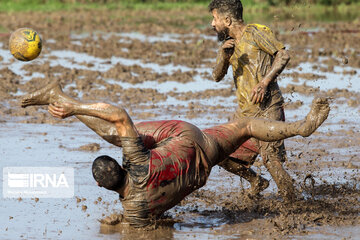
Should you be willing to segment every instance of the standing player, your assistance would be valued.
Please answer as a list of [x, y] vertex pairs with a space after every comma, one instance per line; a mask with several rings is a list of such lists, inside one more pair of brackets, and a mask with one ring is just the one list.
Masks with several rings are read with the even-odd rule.
[[[216, 82], [221, 81], [227, 72], [229, 66], [232, 66], [233, 74], [238, 102], [238, 109], [234, 118], [249, 117], [259, 117], [281, 121], [285, 120], [283, 107], [284, 101], [278, 85], [276, 81], [277, 76], [281, 73], [287, 64], [290, 58], [283, 44], [276, 39], [271, 29], [263, 25], [257, 24], [246, 24], [243, 20], [243, 8], [240, 0], [213, 0], [209, 5], [209, 10], [213, 16], [212, 26], [218, 35], [218, 40], [223, 43], [219, 50], [216, 65], [213, 70], [213, 77]], [[248, 162], [250, 166], [255, 159], [258, 153], [260, 153], [264, 164], [275, 181], [283, 198], [287, 200], [291, 200], [295, 197], [293, 180], [287, 172], [283, 168], [282, 164], [286, 159], [286, 153], [283, 141], [267, 142], [252, 139], [239, 149], [227, 160], [220, 164], [226, 169], [235, 165], [236, 162]], [[256, 174], [251, 171], [252, 178], [246, 178], [254, 185], [252, 180]], [[244, 151], [249, 152], [248, 156], [244, 158]], [[262, 191], [262, 185], [257, 188]]]

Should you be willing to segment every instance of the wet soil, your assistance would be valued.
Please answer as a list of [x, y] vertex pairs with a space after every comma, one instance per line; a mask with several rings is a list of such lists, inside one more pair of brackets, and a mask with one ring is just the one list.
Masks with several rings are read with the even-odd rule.
[[[358, 82], [360, 70], [360, 31], [360, 21], [328, 23], [306, 22], [289, 21], [264, 23], [277, 32], [279, 40], [285, 43], [291, 53], [291, 60], [288, 67], [278, 80], [286, 100], [287, 119], [291, 121], [304, 117], [315, 94], [332, 98], [332, 109], [330, 117], [319, 131], [309, 138], [295, 138], [287, 142], [288, 156], [287, 169], [295, 179], [299, 197], [296, 202], [284, 203], [279, 197], [274, 183], [259, 199], [250, 199], [245, 193], [247, 185], [235, 177], [219, 169], [215, 169], [206, 187], [192, 194], [164, 216], [159, 229], [149, 233], [130, 230], [114, 215], [101, 223], [95, 221], [111, 215], [115, 197], [111, 195], [107, 203], [98, 198], [95, 187], [84, 193], [95, 200], [74, 200], [81, 211], [69, 210], [93, 222], [92, 226], [100, 229], [101, 234], [120, 234], [123, 238], [146, 237], [188, 237], [194, 235], [200, 238], [230, 238], [234, 236], [252, 238], [302, 238], [314, 236], [328, 237], [333, 229], [340, 232], [350, 226], [350, 235], [360, 224], [359, 206], [360, 136], [358, 123], [360, 119], [360, 86]], [[209, 25], [208, 12], [204, 9], [183, 12], [176, 10], [152, 12], [147, 10], [126, 10], [59, 12], [38, 14], [0, 13], [1, 27], [10, 31], [26, 26], [36, 29], [43, 38], [44, 46], [39, 59], [28, 63], [20, 63], [8, 54], [8, 36], [0, 34], [0, 125], [13, 124], [40, 124], [45, 127], [49, 124], [64, 124], [77, 131], [76, 118], [70, 118], [62, 121], [49, 117], [45, 107], [20, 109], [20, 100], [22, 95], [40, 88], [55, 79], [60, 81], [66, 93], [88, 102], [103, 101], [123, 105], [135, 120], [184, 119], [203, 127], [225, 122], [231, 117], [236, 108], [235, 94], [230, 71], [222, 82], [215, 84], [211, 78], [211, 67], [214, 63], [218, 46], [215, 35]], [[86, 154], [113, 151], [110, 147], [103, 149], [101, 145], [88, 138], [88, 142], [77, 142], [78, 138], [64, 140], [54, 139], [60, 154], [69, 155], [76, 154], [76, 160], [63, 159], [64, 163], [74, 166], [85, 164], [77, 159]], [[28, 131], [38, 140], [37, 145], [49, 144], [53, 141], [45, 130], [36, 135], [29, 126]], [[29, 143], [20, 143], [19, 148], [31, 152], [36, 146]], [[256, 169], [269, 178], [259, 159], [255, 164]], [[23, 232], [20, 219], [17, 225], [12, 225], [9, 231]], [[90, 162], [83, 169], [88, 173], [84, 179], [91, 181]], [[6, 131], [4, 126], [0, 139], [6, 139]], [[26, 133], [19, 133], [19, 139], [27, 139]], [[200, 17], [195, 19], [190, 17], [195, 11]], [[59, 236], [65, 236], [65, 230], [58, 231]], [[78, 232], [88, 232], [84, 226]], [[350, 236], [339, 234], [334, 238]], [[92, 212], [95, 207], [100, 208], [98, 212]], [[4, 145], [3, 151], [10, 156]], [[34, 234], [43, 234], [35, 229]], [[6, 221], [17, 222], [17, 218]], [[103, 210], [109, 214], [99, 214]]]

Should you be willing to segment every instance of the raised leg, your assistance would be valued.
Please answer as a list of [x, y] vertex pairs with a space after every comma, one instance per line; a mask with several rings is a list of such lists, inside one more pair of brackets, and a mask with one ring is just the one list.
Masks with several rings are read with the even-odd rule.
[[[247, 140], [252, 137], [265, 142], [271, 142], [286, 139], [298, 135], [305, 137], [310, 135], [325, 121], [328, 116], [330, 109], [327, 99], [323, 98], [318, 98], [313, 100], [310, 112], [308, 114], [305, 119], [291, 123], [257, 118], [240, 118], [233, 122], [219, 126], [217, 127], [224, 129], [223, 132], [228, 132], [225, 139], [219, 142], [223, 145], [226, 154], [234, 153], [234, 146], [236, 149]], [[231, 145], [228, 145], [230, 141]]]
[[305, 137], [309, 136], [327, 119], [330, 109], [327, 99], [323, 98], [317, 98], [313, 100], [313, 102], [310, 111], [304, 120], [298, 121], [293, 123], [289, 123], [278, 121], [273, 121], [257, 119], [251, 119], [247, 127], [249, 131], [250, 137], [254, 137], [262, 141], [270, 142], [284, 139], [298, 135]]
[[218, 161], [223, 160], [241, 146], [246, 141], [252, 137], [262, 141], [269, 142], [281, 140], [298, 135], [306, 137], [313, 133], [326, 119], [330, 110], [329, 105], [326, 99], [317, 98], [313, 101], [311, 109], [305, 120], [290, 123], [278, 121], [254, 118], [240, 118], [233, 122], [217, 126], [204, 130], [205, 133], [212, 136], [219, 146], [221, 150], [221, 156]]
[[117, 107], [106, 103], [97, 103], [93, 104], [79, 103], [61, 103], [55, 102], [54, 104], [50, 104], [48, 108], [51, 115], [60, 118], [64, 118], [75, 115], [75, 116], [82, 115], [90, 116], [102, 119], [108, 122], [116, 124], [115, 125], [118, 137], [130, 137], [135, 138], [139, 137], [137, 130], [132, 121], [126, 110], [121, 107]]
[[[43, 105], [47, 105], [55, 103], [64, 103], [79, 104], [80, 102], [63, 93], [60, 85], [58, 81], [54, 81], [45, 87], [26, 96], [22, 99], [21, 106], [24, 108], [30, 106]], [[118, 136], [115, 124], [96, 117], [81, 115], [76, 115], [77, 118], [87, 126], [108, 142], [121, 147], [121, 143]]]
[[[311, 109], [305, 120], [298, 121], [293, 123], [287, 123], [279, 121], [251, 118], [241, 118], [231, 123], [215, 127], [206, 131], [215, 137], [223, 152], [224, 156], [230, 154], [251, 137], [254, 137], [260, 140], [260, 149], [265, 165], [276, 182], [282, 196], [286, 199], [291, 199], [295, 196], [292, 177], [282, 168], [282, 157], [283, 153], [279, 152], [285, 150], [280, 146], [276, 146], [276, 141], [298, 135], [306, 137], [315, 131], [326, 119], [330, 110], [329, 105], [326, 99], [317, 98], [313, 101]], [[228, 162], [222, 163], [222, 165], [234, 165], [234, 163]]]

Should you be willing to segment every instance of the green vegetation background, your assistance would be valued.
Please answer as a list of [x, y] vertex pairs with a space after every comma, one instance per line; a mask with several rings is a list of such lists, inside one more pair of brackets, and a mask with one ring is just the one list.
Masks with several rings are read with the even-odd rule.
[[[360, 0], [242, 0], [245, 10], [245, 20], [251, 21], [254, 18], [258, 19], [260, 18], [267, 19], [277, 17], [281, 20], [292, 18], [297, 19], [321, 21], [360, 21]], [[22, 11], [51, 11], [64, 10], [87, 9], [107, 9], [111, 10], [120, 9], [134, 9], [138, 10], [145, 9], [149, 10], [186, 9], [194, 9], [198, 8], [202, 13], [206, 10], [207, 6], [211, 0], [0, 0], [0, 12], [6, 12], [8, 13]]]

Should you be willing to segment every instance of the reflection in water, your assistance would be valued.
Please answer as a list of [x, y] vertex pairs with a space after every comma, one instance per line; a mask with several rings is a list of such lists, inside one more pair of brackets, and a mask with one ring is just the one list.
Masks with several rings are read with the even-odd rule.
[[139, 228], [140, 229], [135, 229], [124, 223], [120, 223], [116, 225], [112, 225], [100, 224], [100, 233], [108, 235], [114, 235], [118, 234], [122, 239], [127, 240], [150, 239], [173, 239], [175, 230], [173, 226], [175, 221], [167, 220], [162, 220], [159, 227], [157, 229], [153, 230], [144, 231], [143, 229]]

